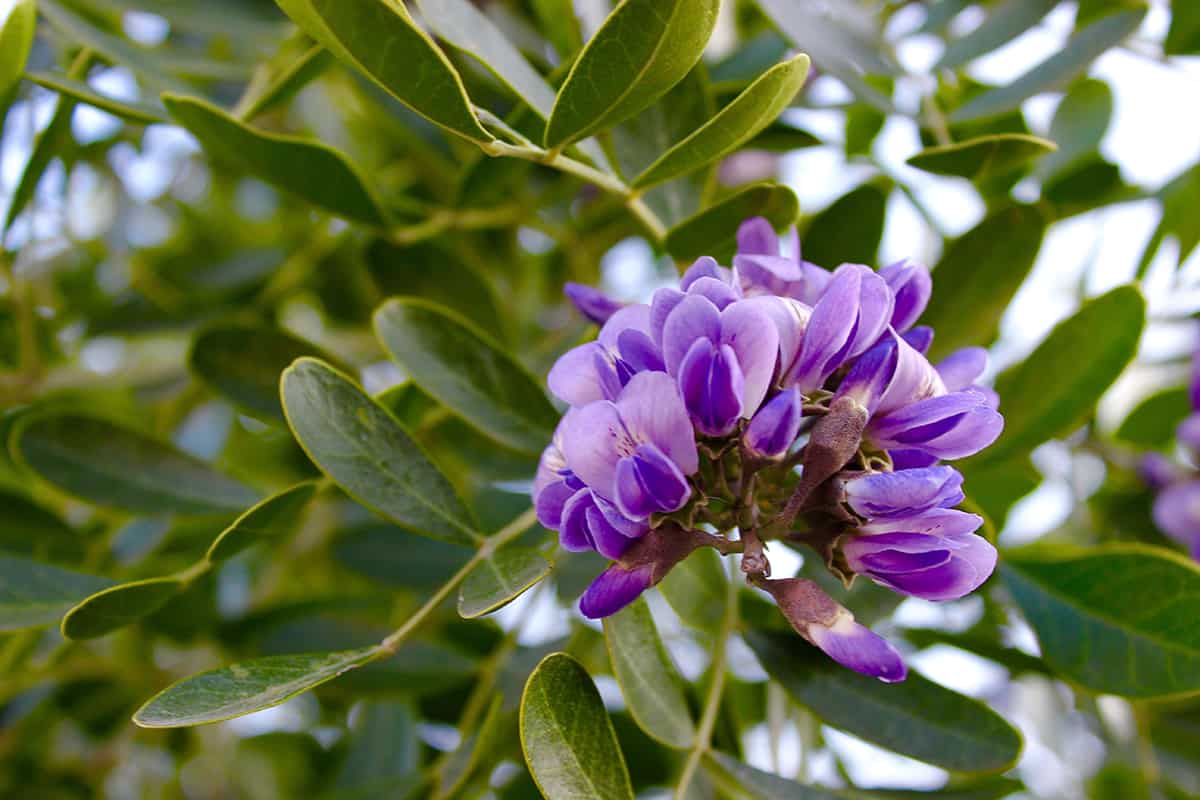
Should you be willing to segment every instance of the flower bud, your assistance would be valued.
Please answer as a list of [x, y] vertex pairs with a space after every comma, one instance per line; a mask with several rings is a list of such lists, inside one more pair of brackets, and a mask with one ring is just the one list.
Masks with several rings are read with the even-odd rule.
[[660, 582], [672, 568], [705, 542], [705, 537], [692, 535], [674, 524], [669, 523], [649, 531], [626, 550], [617, 562], [611, 565], [593, 581], [580, 599], [580, 610], [585, 616], [594, 619], [610, 616], [634, 601], [642, 592]]
[[865, 519], [917, 514], [935, 508], [950, 508], [963, 501], [964, 495], [962, 490], [963, 476], [950, 466], [934, 466], [925, 468], [866, 474], [847, 479], [843, 483], [845, 500], [856, 514]]
[[926, 267], [907, 260], [902, 260], [879, 269], [879, 274], [887, 283], [895, 298], [895, 303], [891, 319], [892, 327], [898, 332], [903, 332], [909, 329], [925, 310], [932, 292], [932, 279]]
[[615, 301], [595, 288], [582, 284], [569, 282], [564, 285], [564, 292], [581, 314], [586, 318], [596, 324], [603, 325], [617, 311], [623, 308], [625, 304]]
[[1159, 529], [1189, 548], [1193, 557], [1200, 560], [1200, 481], [1193, 480], [1173, 484], [1159, 494], [1153, 505], [1153, 519]]
[[785, 455], [798, 434], [802, 419], [803, 396], [797, 387], [791, 387], [780, 392], [760, 409], [751, 420], [743, 435], [743, 442], [748, 452], [754, 456], [763, 459], [776, 459]]

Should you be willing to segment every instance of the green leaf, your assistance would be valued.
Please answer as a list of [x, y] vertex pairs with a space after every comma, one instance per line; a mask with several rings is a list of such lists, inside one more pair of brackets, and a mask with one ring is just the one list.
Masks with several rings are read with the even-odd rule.
[[608, 651], [616, 679], [620, 685], [627, 707], [637, 723], [651, 738], [676, 749], [687, 749], [694, 743], [696, 731], [678, 672], [660, 638], [646, 600], [640, 599], [618, 613], [605, 619], [603, 624]]
[[[74, 563], [82, 560], [85, 554], [85, 539], [50, 510], [36, 504], [22, 495], [13, 493], [0, 488], [0, 506], [4, 511], [0, 524], [0, 550], [7, 554], [23, 556], [44, 561]], [[0, 444], [4, 440], [0, 434]]]
[[553, 148], [560, 147], [617, 124], [644, 109], [681, 81], [700, 59], [716, 23], [719, 0], [623, 0], [608, 17], [577, 58], [558, 94], [546, 128], [545, 145]]
[[804, 258], [809, 261], [831, 269], [843, 263], [874, 264], [882, 237], [888, 191], [882, 186], [872, 182], [858, 187], [835, 201], [812, 219], [801, 238]]
[[32, 48], [35, 35], [37, 10], [34, 0], [17, 0], [0, 28], [0, 120], [2, 120], [15, 93]]
[[975, 59], [1000, 47], [1036, 25], [1056, 4], [1056, 0], [1009, 0], [991, 8], [985, 20], [968, 34], [950, 40], [937, 64], [937, 68], [952, 69]]
[[422, 389], [480, 430], [506, 445], [526, 452], [540, 452], [549, 441], [558, 417], [538, 383], [515, 359], [473, 326], [452, 312], [426, 301], [393, 298], [379, 308], [374, 315], [375, 332], [387, 351]]
[[333, 56], [319, 44], [312, 44], [310, 39], [301, 32], [297, 32], [282, 44], [279, 51], [270, 59], [257, 67], [254, 76], [239, 100], [232, 113], [237, 118], [248, 122], [292, 98], [302, 89], [322, 74], [333, 62]]
[[317, 359], [301, 358], [283, 373], [281, 384], [283, 404], [290, 427], [307, 454], [319, 468], [357, 501], [413, 530], [449, 542], [469, 544], [478, 539], [471, 516], [449, 482], [390, 413], [361, 390], [350, 378]]
[[535, 548], [510, 546], [501, 549], [475, 566], [464, 580], [459, 592], [458, 611], [463, 618], [472, 619], [489, 613], [509, 603], [549, 574], [552, 565]]
[[1005, 419], [1005, 430], [999, 439], [978, 458], [982, 462], [1000, 461], [1028, 451], [1049, 439], [1066, 435], [1083, 422], [1100, 398], [1119, 376], [1135, 355], [1145, 320], [1145, 300], [1134, 286], [1123, 286], [1086, 302], [1074, 316], [1060, 323], [1025, 361], [1011, 368], [998, 377], [996, 385]]
[[1119, 10], [1091, 23], [1083, 30], [1073, 35], [1062, 49], [1012, 82], [984, 92], [950, 114], [949, 122], [956, 123], [998, 115], [1017, 107], [1025, 100], [1037, 94], [1063, 88], [1087, 68], [1092, 61], [1138, 28], [1146, 14], [1146, 8]]
[[193, 341], [188, 360], [190, 370], [211, 388], [246, 413], [265, 421], [284, 421], [279, 392], [279, 379], [283, 370], [300, 357], [311, 356], [329, 360], [316, 346], [279, 329], [260, 325], [234, 323], [216, 325], [200, 330]]
[[297, 521], [301, 513], [316, 493], [317, 484], [313, 482], [299, 484], [265, 499], [243, 513], [213, 541], [205, 557], [209, 563], [216, 564], [231, 558], [264, 538], [273, 538], [286, 534]]
[[979, 466], [969, 461], [960, 464], [969, 500], [977, 504], [988, 520], [998, 529], [1002, 529], [1012, 506], [1039, 486], [1043, 478], [1027, 456]]
[[296, 695], [314, 688], [377, 658], [381, 652], [375, 647], [339, 652], [268, 656], [193, 675], [168, 687], [145, 703], [133, 716], [134, 723], [145, 728], [168, 728], [192, 726], [227, 720], [277, 705]]
[[1000, 567], [1006, 585], [1038, 637], [1043, 659], [1064, 677], [1091, 690], [1141, 699], [1188, 695], [1200, 692], [1200, 629], [1192, 623], [1200, 616], [1200, 571], [1194, 562], [1172, 551], [1133, 544], [1112, 544], [1084, 549], [1027, 550], [1008, 554]]
[[14, 631], [57, 623], [68, 610], [82, 599], [106, 587], [113, 585], [112, 581], [96, 576], [66, 570], [22, 558], [0, 555], [0, 631]]
[[752, 800], [844, 800], [848, 796], [816, 787], [807, 786], [752, 767], [720, 751], [712, 750], [705, 754], [703, 764], [719, 785], [731, 787], [737, 796], [744, 795]]
[[250, 127], [209, 102], [194, 97], [166, 94], [161, 97], [172, 117], [196, 137], [204, 148], [216, 159], [297, 195], [313, 204], [342, 216], [373, 225], [385, 225], [387, 217], [365, 176], [341, 153], [315, 140], [266, 132]]
[[72, 608], [62, 619], [62, 633], [65, 638], [75, 640], [98, 638], [120, 628], [133, 623], [159, 609], [186, 586], [186, 581], [177, 578], [165, 577], [131, 582], [109, 587], [88, 597]]
[[773, 122], [789, 104], [803, 85], [809, 69], [809, 57], [801, 54], [768, 70], [702, 127], [674, 146], [641, 173], [633, 182], [633, 188], [641, 189], [693, 171], [736, 150]]
[[533, 69], [517, 48], [491, 20], [468, 0], [416, 0], [422, 16], [436, 35], [455, 47], [477, 57], [480, 63], [494, 74], [543, 119], [549, 119], [555, 100], [555, 92], [541, 75]]
[[277, 0], [277, 4], [307, 33], [343, 61], [352, 65], [370, 77], [383, 89], [417, 113], [434, 123], [469, 140], [485, 143], [494, 139], [480, 124], [459, 75], [445, 55], [425, 32], [416, 25], [402, 3], [391, 0], [364, 0], [350, 5], [341, 0]]
[[1010, 133], [987, 135], [961, 142], [926, 149], [909, 158], [906, 163], [916, 168], [936, 174], [965, 177], [975, 181], [994, 176], [1007, 174], [1058, 148], [1053, 142], [1031, 135]]
[[79, 102], [107, 112], [121, 118], [142, 125], [166, 123], [168, 119], [165, 110], [150, 104], [113, 98], [98, 92], [85, 82], [72, 79], [63, 74], [47, 72], [33, 72], [24, 76], [29, 80], [43, 87], [70, 97]]
[[634, 800], [628, 772], [611, 722], [605, 710], [599, 693], [587, 672], [575, 659], [564, 653], [553, 653], [542, 660], [530, 675], [526, 683], [520, 706], [520, 735], [526, 763], [542, 794], [547, 798], [581, 800]]
[[728, 597], [726, 576], [720, 556], [711, 548], [700, 548], [671, 570], [657, 587], [677, 615], [687, 624], [700, 630], [714, 632], [719, 628], [724, 615]]
[[1200, 242], [1200, 220], [1194, 212], [1200, 193], [1200, 163], [1196, 163], [1158, 190], [1158, 197], [1162, 205], [1162, 217], [1159, 224], [1147, 245], [1140, 260], [1137, 275], [1139, 279], [1144, 277], [1161, 245], [1170, 236], [1178, 242], [1178, 253], [1175, 261], [1176, 265], [1182, 265]]
[[96, 505], [147, 514], [210, 514], [239, 510], [258, 500], [256, 493], [247, 486], [212, 469], [209, 465], [158, 440], [101, 419], [71, 413], [53, 414], [36, 414], [21, 420], [13, 433], [13, 446], [25, 465], [40, 477], [69, 494]]
[[677, 261], [691, 262], [703, 255], [710, 255], [723, 263], [729, 262], [736, 250], [736, 233], [740, 224], [750, 217], [761, 216], [766, 218], [778, 232], [795, 223], [799, 210], [799, 203], [793, 191], [787, 187], [768, 182], [753, 185], [681, 222], [668, 232], [665, 242], [668, 251]]
[[1059, 149], [1042, 160], [1039, 165], [1038, 174], [1044, 177], [1057, 176], [1076, 166], [1089, 155], [1095, 153], [1108, 128], [1113, 109], [1112, 91], [1106, 83], [1100, 80], [1088, 78], [1078, 81], [1063, 98], [1056, 109], [1049, 132], [1049, 138], [1057, 144]]
[[1200, 7], [1189, 0], [1171, 0], [1171, 23], [1164, 44], [1164, 54], [1169, 55], [1182, 55], [1200, 53]]
[[1000, 321], [1013, 297], [1033, 267], [1045, 233], [1047, 223], [1039, 209], [1032, 206], [1013, 206], [995, 212], [961, 237], [950, 243], [934, 270], [933, 293], [921, 321], [937, 330], [930, 356], [937, 360], [964, 346], [989, 344], [995, 338]]
[[950, 770], [969, 772], [1000, 771], [1011, 767], [1021, 752], [1021, 735], [986, 705], [933, 683], [912, 671], [903, 683], [887, 684], [844, 668], [793, 634], [750, 631], [746, 639], [769, 675], [797, 702], [809, 708], [826, 723], [885, 748]]
[[1192, 412], [1190, 393], [1184, 386], [1157, 392], [1144, 399], [1122, 422], [1114, 434], [1114, 438], [1147, 449], [1158, 449], [1167, 447], [1175, 437], [1175, 430], [1179, 423]]

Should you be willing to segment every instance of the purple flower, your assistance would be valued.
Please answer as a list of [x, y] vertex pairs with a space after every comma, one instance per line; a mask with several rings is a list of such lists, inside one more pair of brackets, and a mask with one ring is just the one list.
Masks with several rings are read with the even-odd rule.
[[571, 349], [557, 360], [548, 376], [548, 386], [557, 397], [573, 406], [581, 406], [594, 401], [614, 399], [634, 375], [643, 371], [661, 371], [664, 367], [660, 351], [649, 336], [650, 310], [644, 303], [624, 307], [615, 312], [602, 327], [597, 340]]
[[902, 338], [914, 349], [923, 355], [927, 353], [933, 341], [934, 335], [934, 331], [931, 327], [922, 325], [914, 327], [906, 331], [902, 334]]
[[891, 320], [892, 327], [898, 332], [902, 333], [910, 329], [926, 308], [932, 292], [932, 280], [927, 268], [907, 260], [902, 260], [879, 269], [879, 274], [886, 282], [895, 297], [895, 304]]
[[946, 394], [946, 388], [941, 377], [924, 356], [914, 349], [901, 337], [889, 330], [878, 343], [860, 357], [844, 378], [837, 391], [838, 396], [848, 395], [855, 399], [873, 415], [884, 415], [919, 401]]
[[1156, 499], [1153, 506], [1153, 517], [1156, 525], [1164, 532], [1189, 548], [1193, 558], [1200, 560], [1200, 480], [1191, 480], [1173, 484], [1161, 492]]
[[561, 448], [568, 466], [597, 496], [615, 504], [622, 515], [631, 520], [644, 521], [654, 512], [674, 512], [684, 506], [692, 492], [686, 477], [698, 470], [698, 455], [692, 426], [675, 382], [664, 372], [643, 372], [632, 377], [615, 401], [601, 400], [590, 403], [564, 418]]
[[586, 488], [578, 491], [570, 497], [564, 505], [561, 516], [560, 542], [565, 550], [576, 552], [593, 550], [610, 559], [620, 558], [633, 542], [647, 532], [648, 525], [625, 518], [607, 501]]
[[1179, 423], [1176, 429], [1176, 439], [1193, 453], [1200, 453], [1200, 413], [1193, 413]]
[[559, 530], [563, 508], [568, 500], [578, 491], [586, 487], [567, 466], [560, 449], [562, 422], [560, 421], [553, 443], [545, 448], [540, 459], [533, 487], [533, 498], [539, 523], [551, 530]]
[[733, 263], [736, 283], [745, 296], [770, 295], [797, 300], [810, 306], [816, 303], [827, 287], [832, 277], [832, 273], [801, 258], [799, 241], [795, 229], [791, 228], [783, 241], [779, 239], [768, 221], [760, 216], [744, 221], [737, 232], [738, 250]]
[[970, 347], [960, 349], [950, 354], [937, 365], [937, 370], [948, 391], [955, 391], [974, 386], [976, 381], [986, 369], [988, 361], [987, 351], [979, 347]]
[[798, 388], [793, 387], [781, 391], [758, 411], [751, 420], [743, 435], [743, 442], [748, 452], [756, 457], [764, 459], [775, 459], [783, 456], [797, 438], [802, 420], [803, 408], [803, 398]]
[[1151, 452], [1143, 456], [1137, 466], [1137, 472], [1144, 482], [1156, 492], [1166, 488], [1181, 478], [1181, 470], [1169, 459], [1160, 453]]
[[962, 458], [978, 452], [993, 443], [1003, 429], [1003, 417], [994, 409], [992, 396], [975, 387], [920, 401], [873, 418], [867, 426], [865, 438], [878, 448], [888, 450], [916, 450], [937, 458], [948, 459]]
[[626, 305], [616, 301], [594, 288], [583, 284], [569, 282], [564, 285], [564, 292], [582, 315], [589, 320], [599, 325], [606, 323], [615, 313]]
[[870, 520], [900, 516], [909, 516], [938, 508], [950, 508], [963, 501], [965, 496], [962, 490], [963, 478], [958, 471], [948, 466], [934, 466], [923, 468], [865, 474], [845, 480], [843, 484], [846, 501], [853, 511], [861, 517]]
[[613, 564], [598, 576], [589, 586], [580, 599], [579, 606], [581, 612], [586, 618], [599, 619], [612, 615], [631, 603], [652, 585], [652, 571], [648, 565], [630, 569], [619, 564]]
[[948, 508], [936, 508], [922, 513], [872, 521], [859, 527], [858, 533], [841, 544], [841, 551], [850, 569], [898, 592], [934, 601], [957, 599], [973, 591], [991, 575], [997, 560], [996, 550], [989, 542], [974, 533], [982, 523], [982, 517]]

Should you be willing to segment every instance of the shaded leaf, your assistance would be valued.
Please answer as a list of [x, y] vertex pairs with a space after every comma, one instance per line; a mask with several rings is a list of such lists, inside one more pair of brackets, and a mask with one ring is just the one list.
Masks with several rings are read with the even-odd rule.
[[25, 464], [40, 477], [65, 492], [96, 505], [149, 514], [210, 514], [239, 510], [257, 501], [257, 495], [249, 487], [215, 470], [207, 464], [160, 441], [102, 419], [65, 413], [36, 415], [21, 420], [14, 433], [14, 447]]
[[510, 546], [501, 549], [475, 566], [464, 580], [459, 592], [458, 609], [460, 616], [470, 619], [489, 613], [507, 604], [548, 575], [552, 566], [535, 548]]
[[133, 716], [133, 721], [143, 728], [167, 728], [191, 726], [227, 720], [277, 705], [302, 692], [307, 691], [369, 662], [381, 654], [376, 647], [340, 652], [268, 656], [193, 675], [168, 687], [145, 703]]
[[515, 359], [460, 317], [432, 303], [409, 299], [391, 299], [379, 308], [374, 315], [375, 332], [389, 353], [422, 389], [486, 434], [511, 447], [530, 452], [540, 452], [549, 441], [558, 417], [538, 383]]
[[120, 628], [133, 623], [157, 610], [186, 586], [185, 581], [175, 578], [154, 578], [112, 586], [92, 595], [70, 609], [61, 622], [63, 637], [76, 640], [98, 638]]
[[248, 126], [211, 103], [194, 97], [166, 94], [162, 99], [172, 117], [191, 132], [214, 158], [297, 195], [318, 206], [345, 217], [374, 225], [386, 224], [387, 217], [367, 179], [343, 154], [315, 140], [299, 137], [265, 132]]
[[1115, 438], [1143, 448], [1157, 449], [1167, 447], [1175, 437], [1175, 430], [1179, 423], [1193, 411], [1189, 391], [1183, 386], [1155, 393], [1146, 398], [1133, 409], [1114, 433]]
[[168, 119], [165, 109], [141, 102], [118, 99], [102, 94], [83, 81], [75, 80], [59, 73], [43, 72], [34, 72], [26, 75], [27, 79], [43, 87], [70, 97], [79, 102], [107, 112], [123, 119], [140, 124], [166, 123]]
[[991, 7], [984, 21], [968, 34], [950, 40], [937, 64], [937, 68], [953, 69], [1000, 47], [1038, 24], [1056, 4], [1056, 0], [1008, 0], [1002, 3]]
[[0, 550], [8, 554], [30, 557], [39, 560], [72, 563], [81, 560], [85, 553], [85, 541], [82, 536], [50, 510], [36, 504], [23, 496], [0, 488], [0, 506], [4, 511], [0, 524]]
[[801, 238], [804, 259], [831, 269], [843, 263], [874, 264], [882, 237], [887, 195], [885, 188], [875, 183], [869, 183], [858, 187], [838, 199], [813, 217]]
[[719, 785], [729, 785], [753, 800], [845, 800], [847, 795], [816, 787], [806, 786], [779, 776], [754, 768], [722, 752], [714, 750], [705, 754], [703, 764]]
[[762, 183], [753, 185], [683, 221], [669, 230], [665, 242], [666, 249], [677, 261], [690, 262], [703, 255], [709, 255], [726, 264], [736, 252], [736, 232], [741, 223], [750, 217], [763, 216], [780, 232], [795, 223], [799, 210], [799, 203], [793, 191], [787, 187], [773, 183]]
[[1075, 166], [1088, 155], [1096, 151], [1108, 128], [1113, 110], [1112, 92], [1107, 83], [1097, 79], [1088, 78], [1076, 82], [1060, 102], [1053, 117], [1048, 137], [1058, 145], [1059, 149], [1048, 155], [1039, 163], [1038, 174], [1049, 177], [1058, 175]]
[[579, 662], [565, 653], [553, 653], [539, 663], [526, 683], [520, 706], [520, 733], [526, 762], [542, 794], [548, 798], [572, 798], [602, 800], [633, 800], [629, 775], [610, 720], [594, 683]]
[[712, 162], [737, 149], [751, 139], [773, 121], [789, 104], [803, 85], [808, 72], [809, 58], [801, 54], [768, 70], [702, 127], [662, 155], [633, 181], [633, 188], [644, 188], [692, 171]]
[[317, 491], [317, 483], [309, 482], [299, 484], [265, 499], [242, 514], [214, 540], [205, 557], [208, 562], [215, 564], [231, 558], [264, 538], [272, 538], [286, 534], [299, 518], [300, 514]]
[[1179, 55], [1200, 53], [1200, 7], [1189, 0], [1171, 0], [1171, 23], [1164, 44], [1164, 53], [1168, 55]]
[[976, 180], [1008, 173], [1056, 149], [1054, 142], [1024, 134], [995, 134], [966, 141], [925, 149], [906, 160], [909, 165], [935, 174], [958, 176]]
[[312, 44], [310, 38], [298, 32], [285, 42], [277, 54], [257, 68], [253, 77], [233, 111], [233, 115], [244, 121], [252, 120], [290, 99], [324, 72], [333, 61], [332, 55], [319, 44]]
[[324, 363], [310, 358], [301, 358], [284, 372], [281, 383], [283, 403], [290, 427], [307, 454], [334, 481], [359, 502], [413, 530], [446, 541], [469, 544], [478, 538], [468, 511], [449, 482], [394, 417], [343, 374]]
[[66, 570], [22, 558], [0, 555], [0, 631], [13, 631], [44, 626], [57, 623], [68, 610], [82, 599], [106, 587], [113, 585], [112, 581], [96, 576]]
[[625, 0], [616, 7], [577, 58], [558, 93], [547, 127], [544, 141], [547, 147], [559, 147], [615, 125], [647, 107], [685, 77], [700, 58], [716, 23], [719, 0]]
[[751, 631], [746, 638], [764, 668], [796, 701], [810, 709], [826, 723], [885, 748], [951, 770], [971, 772], [1004, 770], [1016, 762], [1022, 746], [1020, 734], [985, 704], [942, 687], [911, 671], [903, 683], [888, 684], [846, 669], [795, 635]]
[[671, 570], [658, 586], [659, 590], [676, 613], [687, 624], [704, 631], [714, 632], [720, 627], [728, 600], [727, 579], [720, 556], [711, 548], [700, 548]]
[[677, 670], [660, 638], [648, 605], [644, 599], [640, 598], [632, 604], [603, 622], [605, 637], [612, 666], [629, 711], [639, 726], [652, 738], [675, 749], [686, 749], [692, 745], [696, 735], [695, 727]]
[[35, 35], [37, 12], [35, 0], [18, 0], [12, 6], [0, 29], [0, 120], [2, 120], [15, 93], [32, 48]]

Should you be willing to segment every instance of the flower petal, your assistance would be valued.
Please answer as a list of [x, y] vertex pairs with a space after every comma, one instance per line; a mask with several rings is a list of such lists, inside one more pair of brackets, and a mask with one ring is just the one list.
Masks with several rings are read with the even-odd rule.
[[744, 392], [741, 396], [743, 406], [741, 413], [748, 418], [759, 408], [771, 384], [778, 360], [779, 348], [779, 333], [772, 319], [763, 309], [763, 304], [749, 303], [744, 301], [730, 305], [720, 315], [720, 343], [733, 349], [744, 380]]
[[737, 231], [737, 250], [739, 254], [756, 254], [779, 255], [779, 244], [778, 239], [773, 228], [768, 220], [760, 216], [750, 218], [741, 223]]
[[613, 564], [598, 576], [591, 584], [580, 599], [579, 608], [584, 616], [594, 620], [612, 615], [637, 599], [650, 585], [650, 570], [646, 568], [627, 569], [619, 564]]
[[645, 520], [653, 513], [659, 512], [670, 513], [682, 507], [691, 495], [691, 487], [677, 466], [658, 448], [651, 444], [642, 444], [633, 455], [622, 459], [617, 466], [615, 490], [615, 503], [622, 515], [633, 520]]
[[582, 406], [594, 401], [605, 399], [603, 388], [595, 366], [597, 357], [604, 358], [604, 349], [594, 341], [571, 349], [562, 355], [555, 363], [548, 374], [547, 383], [551, 392], [562, 401], [574, 406]]
[[[680, 469], [685, 475], [692, 475], [698, 468], [698, 452], [696, 447], [694, 431], [682, 398], [674, 380], [664, 372], [645, 372], [634, 375], [615, 403], [628, 432], [637, 442], [652, 443], [664, 452]], [[587, 478], [575, 470], [588, 483]]]
[[720, 337], [720, 313], [715, 305], [704, 296], [688, 294], [669, 313], [663, 326], [662, 341], [662, 349], [668, 372], [675, 376], [684, 356], [697, 339], [707, 339], [715, 343]]
[[[615, 477], [617, 463], [624, 453], [632, 453], [636, 445], [626, 428], [614, 403], [602, 399], [578, 409], [564, 421], [562, 441], [563, 454], [570, 469], [582, 480], [602, 496], [610, 498]], [[644, 375], [665, 375], [661, 373], [640, 373]]]
[[1153, 517], [1156, 525], [1164, 532], [1186, 546], [1194, 546], [1200, 538], [1200, 481], [1194, 480], [1172, 485], [1159, 494], [1153, 505]]
[[956, 350], [937, 365], [937, 370], [946, 386], [948, 391], [957, 391], [972, 386], [986, 369], [988, 361], [988, 352], [982, 347], [969, 347]]
[[596, 288], [579, 283], [569, 282], [564, 285], [564, 292], [580, 313], [589, 320], [599, 325], [603, 325], [616, 312], [625, 305], [610, 298]]
[[849, 612], [845, 612], [829, 627], [814, 624], [808, 627], [808, 636], [813, 643], [838, 663], [857, 672], [868, 675], [889, 683], [903, 681], [907, 675], [906, 667], [899, 653], [884, 639], [857, 622]]
[[963, 478], [959, 472], [948, 465], [870, 474], [846, 480], [844, 486], [847, 502], [856, 513], [867, 519], [900, 515], [911, 515], [935, 508], [953, 507], [964, 500], [962, 489]]

